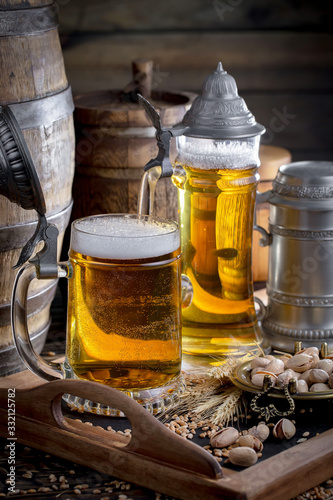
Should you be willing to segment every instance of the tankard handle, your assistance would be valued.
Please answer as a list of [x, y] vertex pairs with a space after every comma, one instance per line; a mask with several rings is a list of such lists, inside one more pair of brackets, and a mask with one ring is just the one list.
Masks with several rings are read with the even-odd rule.
[[[261, 234], [262, 238], [259, 240], [259, 244], [261, 247], [265, 247], [271, 245], [272, 241], [272, 237], [271, 233], [267, 232], [264, 228], [256, 224], [256, 208], [255, 206], [254, 217], [254, 224], [253, 229], [257, 231]], [[268, 201], [273, 191], [269, 190], [265, 192], [261, 192], [257, 191], [256, 194], [256, 205], [259, 204], [264, 203]]]
[[254, 296], [254, 302], [258, 304], [259, 307], [259, 311], [257, 313], [256, 312], [258, 321], [263, 321], [265, 318], [267, 314], [267, 307], [259, 297]]
[[51, 224], [47, 224], [46, 219], [39, 240], [44, 241], [44, 246], [29, 263], [19, 269], [14, 282], [11, 305], [11, 322], [14, 342], [21, 359], [30, 370], [38, 376], [49, 381], [62, 378], [62, 364], [47, 361], [37, 354], [32, 345], [30, 338], [28, 327], [28, 316], [27, 312], [28, 292], [30, 284], [34, 279], [52, 279], [62, 277], [70, 277], [71, 273], [70, 267], [68, 263], [57, 263], [57, 243], [58, 231], [57, 227]]
[[[14, 342], [21, 359], [30, 370], [38, 376], [48, 381], [55, 380], [62, 378], [62, 364], [48, 361], [42, 358], [35, 350], [31, 342], [28, 327], [27, 307], [28, 291], [30, 284], [34, 279], [39, 279], [36, 263], [30, 263], [22, 267], [17, 273], [13, 288], [11, 308], [11, 322]], [[57, 277], [69, 277], [70, 273], [69, 267], [67, 263], [61, 263], [57, 265]]]

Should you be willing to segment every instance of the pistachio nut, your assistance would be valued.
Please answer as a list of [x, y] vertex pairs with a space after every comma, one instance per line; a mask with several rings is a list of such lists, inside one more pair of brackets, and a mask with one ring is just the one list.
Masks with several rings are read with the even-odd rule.
[[236, 428], [231, 427], [227, 427], [223, 429], [222, 429], [211, 436], [210, 443], [212, 447], [217, 448], [224, 448], [229, 446], [235, 443], [239, 437], [239, 433]]
[[284, 362], [281, 360], [277, 358], [273, 359], [275, 360], [270, 361], [268, 365], [265, 368], [266, 371], [273, 373], [277, 375], [283, 372], [284, 370]]
[[311, 385], [310, 378], [310, 370], [307, 370], [301, 374], [300, 379], [305, 381], [308, 385], [308, 386]]
[[301, 353], [309, 354], [310, 355], [314, 355], [319, 357], [319, 349], [317, 347], [313, 346], [301, 350], [298, 354]]
[[324, 383], [314, 383], [310, 388], [310, 392], [319, 392], [326, 391], [330, 390], [330, 386], [328, 384]]
[[291, 378], [295, 378], [295, 373], [293, 370], [289, 369], [286, 370], [278, 375], [276, 383], [277, 387], [282, 388], [288, 384]]
[[252, 383], [257, 386], [262, 387], [263, 387], [264, 379], [265, 375], [269, 375], [273, 384], [273, 386], [275, 385], [277, 377], [276, 375], [272, 373], [267, 371], [261, 370], [262, 371], [257, 371], [251, 378]]
[[250, 434], [246, 434], [248, 435], [241, 436], [239, 437], [238, 442], [239, 446], [244, 447], [248, 447], [252, 448], [257, 452], [261, 452], [263, 449], [263, 443], [256, 437]]
[[302, 379], [298, 379], [300, 380], [297, 380], [297, 392], [301, 393], [308, 392], [309, 390], [308, 385], [306, 381]]
[[333, 360], [326, 358], [328, 359], [323, 359], [318, 362], [316, 366], [316, 369], [321, 369], [325, 371], [330, 375], [333, 371]]
[[238, 442], [239, 446], [244, 447], [244, 446], [247, 447], [254, 448], [254, 436], [250, 434], [246, 434], [239, 437]]
[[286, 365], [286, 363], [291, 356], [292, 358], [292, 355], [290, 354], [286, 354], [288, 353], [285, 354], [279, 358], [282, 362], [283, 360], [284, 365]]
[[265, 367], [259, 367], [261, 366], [257, 367], [256, 367], [251, 370], [251, 377], [255, 375], [258, 372], [265, 371]]
[[257, 426], [250, 428], [248, 432], [252, 435], [257, 438], [262, 442], [264, 442], [268, 437], [270, 433], [270, 429], [269, 428], [264, 422], [260, 422]]
[[252, 370], [256, 368], [262, 368], [269, 364], [270, 362], [271, 361], [266, 358], [262, 357], [256, 357], [252, 359], [251, 364], [251, 368]]
[[256, 453], [254, 449], [250, 447], [238, 447], [230, 450], [228, 458], [232, 464], [244, 467], [247, 467], [253, 465], [257, 462], [258, 458]]
[[309, 381], [312, 383], [325, 383], [327, 382], [329, 377], [328, 373], [324, 370], [315, 368], [316, 369], [311, 369], [309, 375]]
[[284, 418], [281, 418], [275, 425], [273, 429], [273, 433], [274, 437], [281, 439], [290, 439], [294, 436], [296, 432], [296, 428], [294, 424], [288, 419]]
[[301, 353], [297, 354], [289, 359], [286, 363], [286, 367], [292, 369], [296, 372], [304, 372], [311, 368], [311, 364], [312, 358], [310, 355]]

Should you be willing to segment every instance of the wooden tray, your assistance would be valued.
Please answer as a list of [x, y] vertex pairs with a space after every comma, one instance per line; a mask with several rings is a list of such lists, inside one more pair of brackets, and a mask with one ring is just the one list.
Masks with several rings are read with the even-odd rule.
[[[8, 389], [15, 389], [16, 421], [15, 436], [19, 442], [125, 480], [185, 500], [211, 500], [219, 498], [287, 500], [328, 479], [333, 475], [333, 429], [325, 432], [240, 472], [221, 467], [212, 455], [199, 446], [172, 433], [161, 423], [135, 402], [117, 390], [96, 383], [76, 380], [62, 380], [45, 383], [30, 372], [26, 371], [0, 379], [0, 435], [8, 438]], [[131, 422], [132, 437], [128, 438], [86, 425], [64, 416], [61, 407], [61, 397], [65, 392], [116, 407], [123, 411]]]

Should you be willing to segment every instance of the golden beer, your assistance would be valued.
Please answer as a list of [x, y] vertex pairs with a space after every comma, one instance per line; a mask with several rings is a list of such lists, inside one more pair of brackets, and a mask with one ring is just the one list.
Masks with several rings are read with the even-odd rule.
[[244, 169], [233, 169], [224, 167], [211, 169], [202, 169], [184, 164], [177, 164], [177, 170], [173, 177], [174, 184], [178, 187], [183, 265], [182, 272], [190, 278], [193, 286], [193, 298], [191, 306], [183, 310], [183, 352], [196, 355], [215, 354], [238, 354], [252, 348], [256, 349], [262, 338], [257, 322], [253, 298], [251, 256], [253, 217], [257, 183], [259, 179], [257, 166]]
[[180, 241], [176, 223], [162, 222], [152, 217], [109, 215], [77, 220], [72, 227], [71, 246], [69, 256], [73, 274], [69, 282], [66, 364], [73, 377], [95, 381], [126, 391], [135, 391], [165, 386], [180, 375], [181, 353]]

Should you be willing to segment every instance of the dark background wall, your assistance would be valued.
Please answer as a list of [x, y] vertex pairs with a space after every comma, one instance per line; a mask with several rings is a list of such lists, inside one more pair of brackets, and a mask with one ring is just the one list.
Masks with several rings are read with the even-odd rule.
[[89, 90], [123, 88], [131, 79], [131, 60], [142, 57], [152, 59], [155, 65], [153, 80], [153, 88], [199, 91], [205, 76], [215, 69], [217, 62], [221, 60], [225, 69], [236, 78], [240, 94], [256, 117], [268, 129], [262, 142], [290, 148], [294, 160], [315, 159], [333, 160], [333, 37], [332, 33], [333, 3], [327, 0], [195, 0], [191, 1], [171, 0], [161, 2], [154, 0], [58, 0], [61, 37], [68, 79], [75, 93]]

